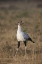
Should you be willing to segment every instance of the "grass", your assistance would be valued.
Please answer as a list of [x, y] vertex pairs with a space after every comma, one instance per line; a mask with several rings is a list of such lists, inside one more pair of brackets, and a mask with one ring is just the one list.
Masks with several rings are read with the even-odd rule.
[[36, 25], [35, 27], [36, 31], [39, 27], [39, 25]]
[[17, 10], [18, 8], [18, 7], [12, 4], [13, 5], [10, 5], [8, 9], [11, 10]]
[[[0, 10], [0, 64], [42, 64], [42, 17], [41, 19], [42, 15], [41, 11], [42, 12], [41, 10], [42, 8], [39, 8], [39, 11], [38, 8], [34, 7], [34, 9], [31, 4], [35, 5], [35, 3], [30, 3], [32, 4], [28, 3], [28, 5], [25, 1], [25, 3], [20, 3], [22, 2], [16, 3], [17, 2], [14, 3], [15, 7], [18, 7], [18, 9], [12, 9], [8, 10], [10, 9], [4, 10]], [[25, 51], [24, 43], [21, 42], [21, 47], [20, 45], [19, 51], [16, 57], [14, 56], [16, 52], [17, 45], [18, 43], [16, 38], [17, 24], [18, 21], [21, 21], [22, 20], [24, 24], [22, 25], [23, 31], [27, 32], [29, 36], [34, 40], [32, 41], [35, 41], [34, 45], [32, 42], [28, 41], [27, 44], [27, 52], [26, 57], [24, 57]], [[5, 4], [2, 5], [6, 5], [9, 9], [8, 5], [9, 6], [10, 6], [10, 8], [13, 3], [11, 1], [10, 5], [9, 3], [7, 5]], [[27, 11], [26, 9], [27, 6]], [[40, 16], [41, 14], [41, 18]], [[40, 18], [40, 22], [39, 20]]]
[[12, 15], [16, 13], [16, 10], [12, 10], [11, 14], [12, 12]]
[[23, 31], [26, 32], [27, 30], [27, 28], [24, 28]]
[[4, 12], [7, 16], [9, 13], [7, 9], [5, 9]]
[[2, 26], [1, 22], [0, 25], [1, 26]]
[[15, 19], [14, 16], [11, 16], [11, 19], [14, 20]]
[[5, 19], [5, 18], [0, 12], [0, 18], [1, 20]]
[[42, 19], [42, 12], [40, 14]]
[[3, 52], [5, 52], [6, 50], [6, 52], [10, 51], [11, 47], [8, 43], [8, 42], [5, 43], [7, 44], [3, 46]]
[[16, 15], [16, 18], [28, 17], [29, 17], [29, 12], [23, 11], [25, 12], [20, 13]]

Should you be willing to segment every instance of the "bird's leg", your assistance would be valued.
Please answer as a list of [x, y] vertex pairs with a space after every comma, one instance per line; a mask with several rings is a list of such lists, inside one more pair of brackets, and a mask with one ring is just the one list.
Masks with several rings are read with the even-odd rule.
[[25, 57], [26, 55], [26, 41], [24, 41], [25, 47]]
[[18, 50], [20, 46], [20, 41], [18, 41], [18, 46], [16, 50], [16, 56], [18, 51]]

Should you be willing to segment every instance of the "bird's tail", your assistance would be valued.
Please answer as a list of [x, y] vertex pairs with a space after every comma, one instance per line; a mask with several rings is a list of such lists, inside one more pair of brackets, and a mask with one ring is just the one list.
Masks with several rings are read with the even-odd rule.
[[30, 37], [28, 40], [34, 43], [35, 43]]

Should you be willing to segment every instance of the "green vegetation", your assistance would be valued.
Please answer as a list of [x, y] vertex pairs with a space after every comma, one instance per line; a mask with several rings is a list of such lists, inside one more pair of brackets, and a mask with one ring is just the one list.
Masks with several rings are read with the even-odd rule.
[[40, 12], [41, 17], [42, 19], [42, 12]]
[[35, 27], [36, 31], [39, 27], [38, 23]]
[[0, 18], [1, 20], [5, 19], [5, 18], [0, 12]]
[[29, 17], [29, 12], [23, 12], [18, 14], [14, 17], [18, 18], [27, 17]]
[[5, 9], [4, 12], [7, 16], [9, 14], [8, 10]]
[[10, 13], [15, 14], [16, 11], [14, 10]]

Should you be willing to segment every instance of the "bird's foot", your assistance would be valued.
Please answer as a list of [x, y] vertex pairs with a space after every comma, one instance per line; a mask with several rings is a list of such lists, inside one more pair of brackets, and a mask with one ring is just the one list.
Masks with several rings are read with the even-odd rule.
[[18, 47], [16, 50], [16, 52], [14, 56], [17, 56], [18, 51]]

